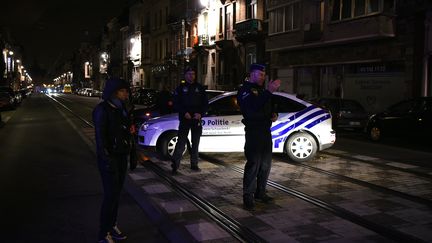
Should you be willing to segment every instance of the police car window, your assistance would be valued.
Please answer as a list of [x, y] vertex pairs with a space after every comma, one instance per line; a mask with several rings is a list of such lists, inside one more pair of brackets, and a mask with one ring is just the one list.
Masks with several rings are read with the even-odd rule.
[[272, 98], [272, 100], [275, 106], [276, 111], [279, 113], [296, 112], [302, 110], [306, 108], [306, 106], [302, 104], [288, 98], [282, 96], [276, 95], [275, 94]]
[[236, 96], [232, 94], [232, 96], [225, 97], [213, 102], [209, 105], [208, 114], [209, 115], [239, 115], [240, 113], [240, 108], [237, 102]]

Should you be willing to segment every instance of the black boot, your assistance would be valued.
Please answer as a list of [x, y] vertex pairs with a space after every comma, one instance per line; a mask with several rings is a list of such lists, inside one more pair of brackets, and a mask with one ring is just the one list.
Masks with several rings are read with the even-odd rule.
[[251, 194], [244, 194], [243, 197], [243, 208], [249, 211], [253, 211], [255, 207], [255, 204], [253, 199], [253, 195]]
[[274, 198], [269, 196], [265, 193], [263, 193], [259, 195], [257, 194], [255, 194], [255, 200], [256, 200], [263, 203], [270, 203], [274, 201]]

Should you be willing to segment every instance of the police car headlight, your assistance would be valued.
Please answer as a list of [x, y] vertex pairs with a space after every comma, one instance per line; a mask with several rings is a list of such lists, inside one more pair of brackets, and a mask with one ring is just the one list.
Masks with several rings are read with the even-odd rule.
[[142, 131], [146, 131], [148, 129], [149, 125], [150, 124], [145, 123], [141, 125], [140, 130]]

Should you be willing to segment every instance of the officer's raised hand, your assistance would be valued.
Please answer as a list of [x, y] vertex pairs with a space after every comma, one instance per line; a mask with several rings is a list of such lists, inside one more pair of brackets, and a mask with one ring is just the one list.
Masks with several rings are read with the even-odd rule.
[[277, 80], [273, 80], [268, 83], [267, 90], [272, 93], [276, 91], [280, 86], [281, 82], [279, 79], [275, 79]]

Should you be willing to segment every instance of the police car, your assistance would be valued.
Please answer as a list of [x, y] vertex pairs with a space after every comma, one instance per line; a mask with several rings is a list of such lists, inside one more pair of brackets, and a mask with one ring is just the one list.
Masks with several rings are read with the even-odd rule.
[[[271, 128], [274, 153], [285, 153], [293, 160], [297, 162], [301, 162], [310, 160], [315, 156], [316, 152], [331, 147], [335, 141], [335, 133], [332, 129], [332, 118], [330, 112], [287, 93], [275, 92], [272, 99], [275, 102], [279, 117], [277, 121], [273, 123]], [[202, 123], [203, 130], [199, 147], [199, 152], [244, 152], [245, 133], [239, 106], [236, 97], [237, 92], [228, 92], [214, 98], [209, 101], [209, 108], [206, 114], [202, 119]], [[172, 114], [148, 120], [140, 127], [138, 135], [138, 143], [143, 146], [155, 147], [163, 157], [168, 158], [173, 154], [177, 139], [177, 133], [179, 124], [177, 112]]]

